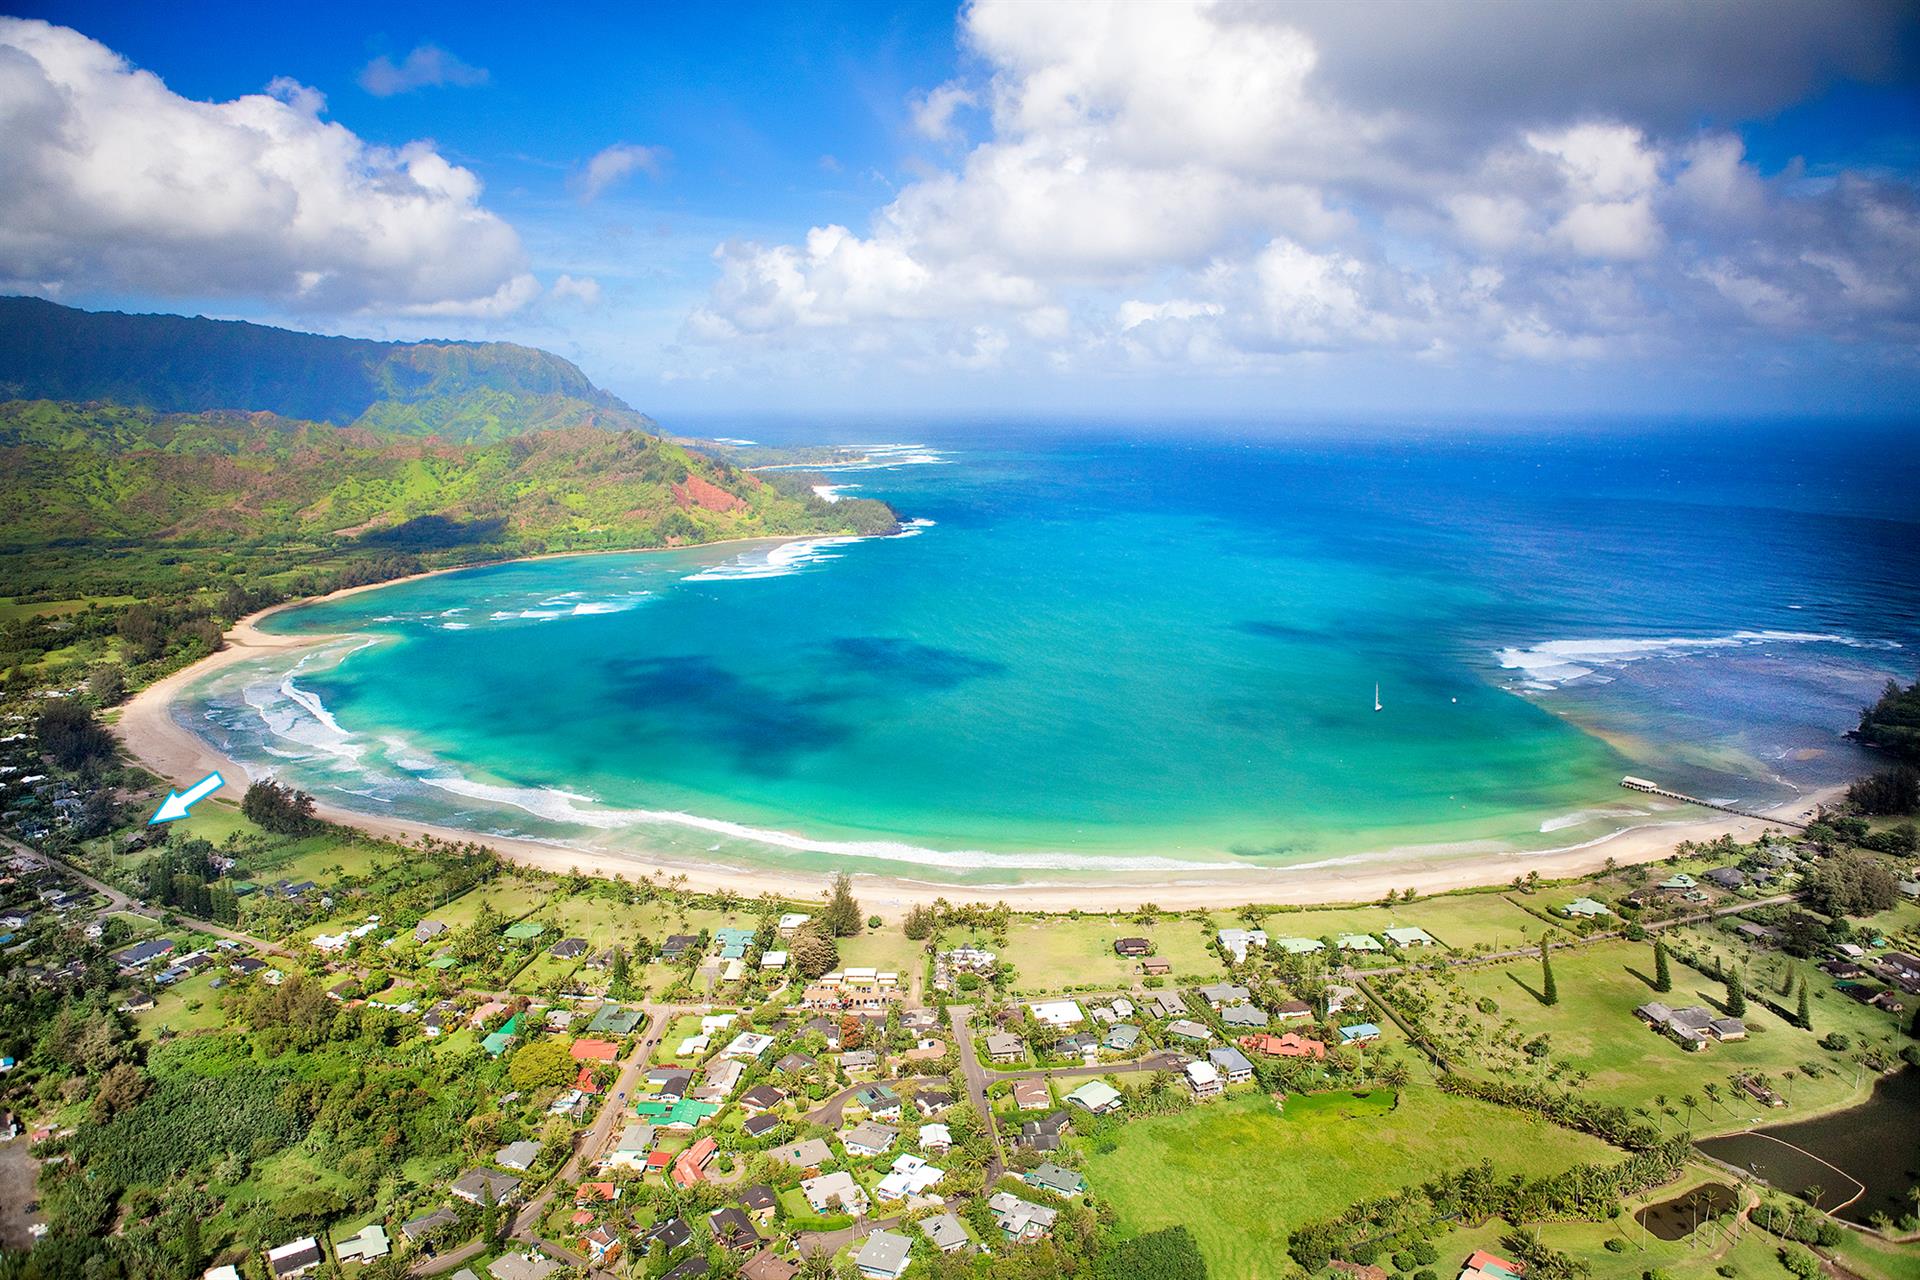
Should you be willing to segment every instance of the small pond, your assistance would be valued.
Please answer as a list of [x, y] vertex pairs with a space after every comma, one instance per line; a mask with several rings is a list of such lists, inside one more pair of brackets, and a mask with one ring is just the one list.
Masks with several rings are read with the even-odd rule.
[[1675, 1241], [1685, 1237], [1717, 1216], [1734, 1211], [1740, 1199], [1732, 1187], [1719, 1183], [1707, 1183], [1665, 1201], [1645, 1207], [1635, 1215], [1636, 1220], [1652, 1235], [1664, 1241]]
[[1909, 1070], [1881, 1080], [1870, 1099], [1857, 1107], [1817, 1118], [1704, 1140], [1697, 1144], [1706, 1155], [1751, 1172], [1776, 1188], [1804, 1197], [1810, 1188], [1819, 1188], [1818, 1205], [1851, 1222], [1866, 1224], [1877, 1211], [1897, 1218], [1912, 1209], [1907, 1193], [1920, 1179], [1920, 1072]]

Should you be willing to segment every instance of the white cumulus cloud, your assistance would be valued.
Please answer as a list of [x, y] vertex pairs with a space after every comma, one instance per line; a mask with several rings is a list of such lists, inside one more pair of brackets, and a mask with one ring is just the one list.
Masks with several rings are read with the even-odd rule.
[[387, 55], [380, 55], [369, 62], [359, 75], [359, 84], [369, 93], [382, 98], [423, 88], [448, 86], [469, 87], [485, 84], [490, 77], [485, 69], [471, 66], [453, 54], [433, 44], [421, 44], [397, 64]]
[[574, 187], [583, 204], [592, 201], [636, 173], [658, 177], [667, 154], [663, 148], [624, 143], [611, 145], [592, 156], [574, 179]]
[[94, 40], [46, 22], [0, 18], [0, 278], [76, 288], [119, 288], [169, 295], [241, 294], [304, 309], [498, 312], [530, 297], [523, 247], [513, 228], [482, 206], [480, 181], [425, 142], [382, 148], [323, 118], [322, 95], [289, 81], [276, 81], [271, 92], [220, 102], [189, 101]]

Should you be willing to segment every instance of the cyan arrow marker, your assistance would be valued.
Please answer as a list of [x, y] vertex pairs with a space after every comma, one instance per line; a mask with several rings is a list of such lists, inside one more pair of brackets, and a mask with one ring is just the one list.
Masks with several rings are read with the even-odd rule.
[[190, 807], [224, 785], [224, 780], [217, 771], [208, 775], [184, 792], [171, 792], [155, 814], [149, 821], [149, 825], [161, 824], [188, 817]]

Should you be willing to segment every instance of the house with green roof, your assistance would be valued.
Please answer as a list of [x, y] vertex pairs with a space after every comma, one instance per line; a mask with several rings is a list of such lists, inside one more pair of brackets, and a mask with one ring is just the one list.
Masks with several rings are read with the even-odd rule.
[[607, 1004], [600, 1007], [587, 1025], [587, 1033], [608, 1033], [621, 1036], [632, 1034], [643, 1020], [643, 1014], [639, 1009], [627, 1010], [617, 1005]]
[[506, 1049], [516, 1038], [515, 1034], [504, 1027], [488, 1035], [482, 1040], [482, 1046], [489, 1055], [496, 1057], [503, 1053]]
[[648, 1099], [635, 1103], [636, 1117], [660, 1128], [693, 1129], [719, 1110], [717, 1105], [684, 1099], [670, 1102], [662, 1099]]
[[545, 932], [546, 926], [540, 922], [532, 921], [522, 921], [507, 928], [504, 932], [504, 936], [510, 940], [521, 941], [531, 940], [537, 938]]
[[427, 962], [426, 967], [433, 970], [444, 971], [457, 967], [458, 962], [452, 955], [441, 955], [432, 960]]
[[1083, 1084], [1067, 1095], [1066, 1100], [1094, 1114], [1102, 1114], [1119, 1108], [1122, 1104], [1121, 1094], [1102, 1080], [1092, 1080]]
[[1562, 914], [1570, 918], [1593, 918], [1613, 915], [1612, 910], [1604, 904], [1590, 897], [1583, 896], [1563, 905], [1560, 910]]
[[1301, 937], [1282, 937], [1274, 940], [1272, 945], [1288, 954], [1307, 954], [1324, 950], [1324, 943], [1318, 939]]

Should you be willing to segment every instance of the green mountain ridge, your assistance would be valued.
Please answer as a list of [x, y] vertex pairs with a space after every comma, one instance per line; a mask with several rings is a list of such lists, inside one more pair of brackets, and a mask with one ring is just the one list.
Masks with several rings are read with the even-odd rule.
[[656, 424], [592, 382], [576, 365], [548, 351], [513, 344], [442, 341], [401, 343], [309, 334], [243, 322], [190, 317], [82, 311], [32, 297], [0, 297], [0, 398], [112, 403], [167, 413], [244, 409], [328, 424], [369, 426], [399, 435], [437, 435], [450, 440], [495, 440], [527, 430], [588, 426], [619, 430], [655, 430]]
[[525, 432], [500, 440], [464, 442], [403, 438], [367, 428], [337, 427], [260, 412], [166, 414], [114, 405], [15, 400], [0, 405], [0, 543], [15, 548], [90, 540], [205, 543], [220, 540], [327, 539], [396, 545], [406, 524], [436, 517], [432, 545], [483, 544], [506, 554], [535, 550], [671, 546], [742, 536], [890, 530], [894, 519], [884, 504], [825, 504], [796, 483], [769, 482], [647, 432], [570, 428]]

